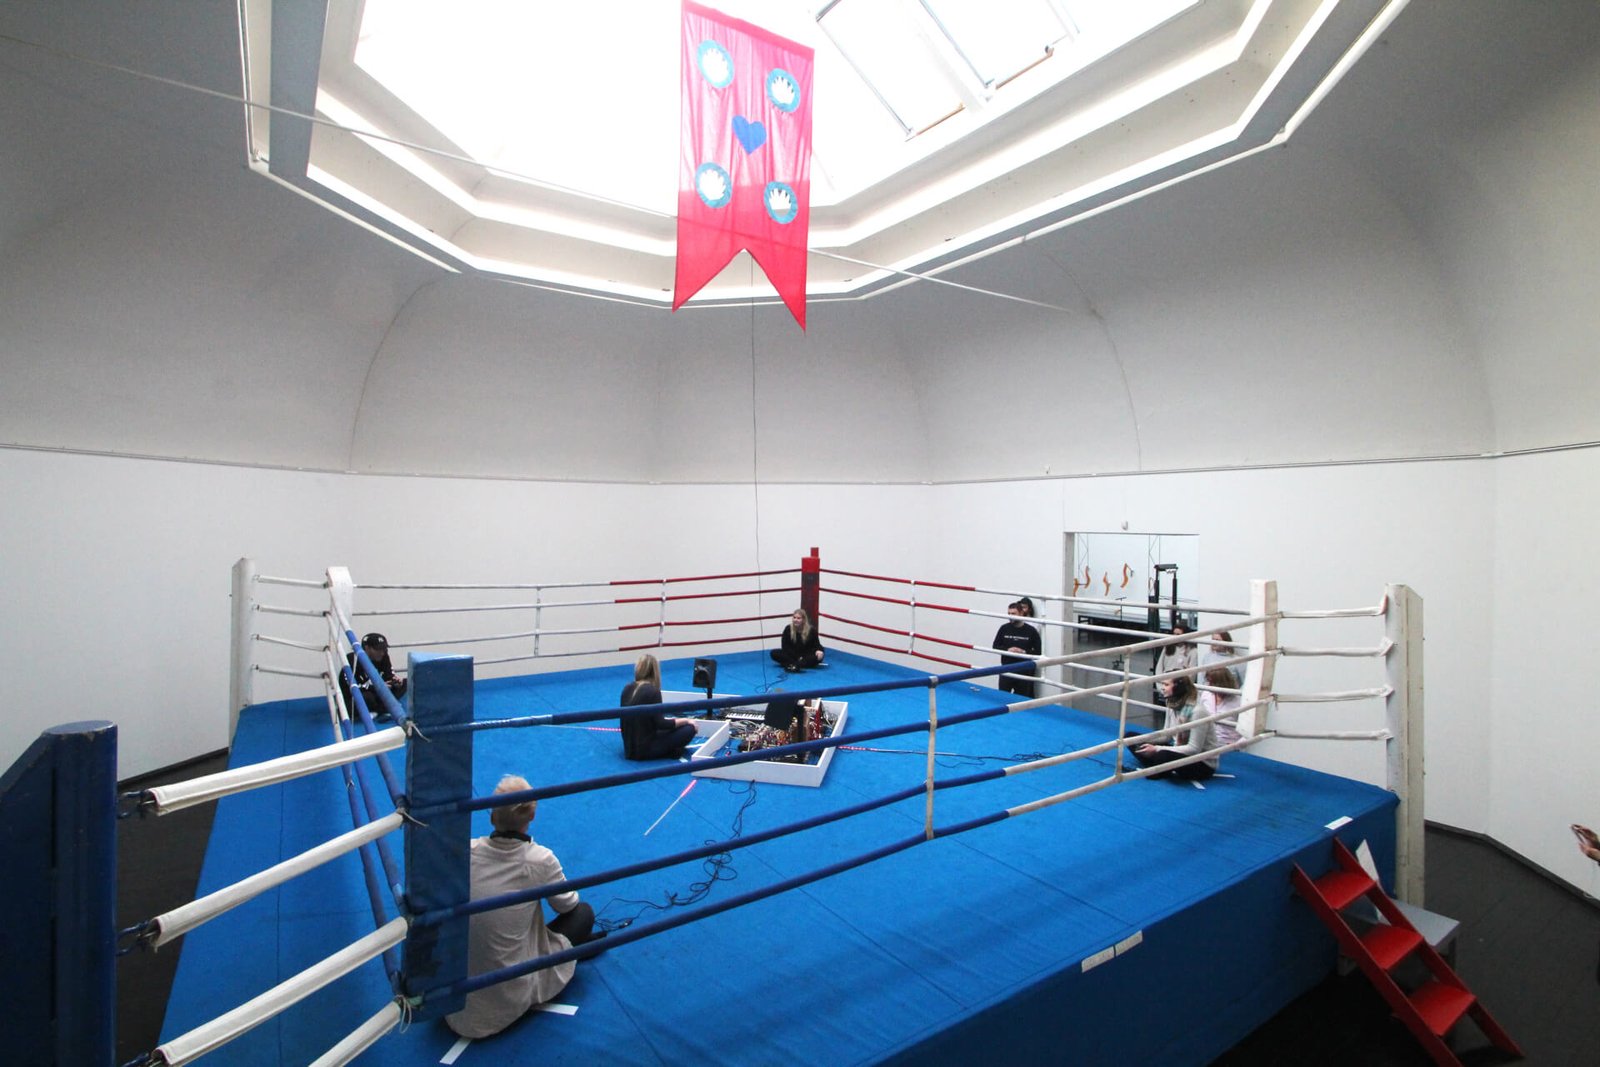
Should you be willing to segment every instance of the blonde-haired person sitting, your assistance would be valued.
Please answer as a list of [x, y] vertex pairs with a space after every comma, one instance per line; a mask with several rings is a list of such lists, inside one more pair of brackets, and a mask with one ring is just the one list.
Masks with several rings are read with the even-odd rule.
[[[620, 722], [625, 758], [632, 760], [649, 760], [679, 757], [696, 733], [694, 723], [690, 719], [670, 717], [658, 713], [621, 716]], [[662, 703], [660, 665], [655, 655], [643, 654], [636, 661], [634, 681], [624, 687], [618, 703], [624, 707]]]
[[804, 608], [798, 608], [792, 614], [790, 623], [783, 630], [780, 641], [780, 648], [770, 651], [771, 658], [787, 672], [793, 673], [802, 670], [824, 666], [825, 651], [809, 615]]
[[[468, 973], [473, 976], [501, 969], [605, 936], [593, 931], [593, 907], [580, 901], [577, 892], [571, 891], [547, 898], [558, 917], [547, 924], [541, 902], [531, 901], [473, 915], [469, 920]], [[471, 898], [475, 900], [558, 882], [565, 878], [560, 862], [549, 849], [533, 841], [527, 831], [536, 811], [536, 800], [490, 809], [494, 832], [471, 843]], [[463, 1010], [446, 1016], [446, 1024], [461, 1037], [480, 1038], [498, 1033], [535, 1006], [556, 997], [573, 977], [577, 961], [568, 961], [467, 994]], [[529, 790], [529, 782], [518, 776], [504, 776], [497, 785], [495, 794]]]

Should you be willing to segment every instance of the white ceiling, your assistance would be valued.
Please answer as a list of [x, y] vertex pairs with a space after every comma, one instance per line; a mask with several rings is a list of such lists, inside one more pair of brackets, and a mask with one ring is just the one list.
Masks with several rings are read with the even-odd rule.
[[0, 240], [0, 444], [332, 471], [626, 481], [937, 481], [1486, 451], [1595, 437], [1600, 380], [1593, 372], [1600, 205], [1592, 177], [1600, 157], [1600, 9], [1585, 0], [1524, 5], [1507, 0], [1415, 0], [1287, 144], [871, 300], [818, 301], [802, 334], [782, 310], [762, 305], [666, 309], [534, 289], [443, 269], [248, 168], [238, 37], [231, 7], [126, 0], [15, 0], [0, 7]]

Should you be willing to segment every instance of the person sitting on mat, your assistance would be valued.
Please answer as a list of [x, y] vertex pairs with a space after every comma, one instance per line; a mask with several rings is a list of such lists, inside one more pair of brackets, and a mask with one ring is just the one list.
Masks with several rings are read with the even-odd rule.
[[808, 614], [802, 607], [794, 611], [790, 624], [786, 626], [781, 636], [780, 648], [771, 652], [771, 658], [778, 663], [788, 672], [824, 666], [824, 650]]
[[[1168, 763], [1208, 751], [1214, 747], [1212, 723], [1201, 723], [1171, 737], [1170, 741], [1159, 744], [1144, 743], [1131, 750], [1133, 757], [1146, 767]], [[1196, 688], [1186, 676], [1157, 683], [1166, 698], [1167, 720], [1164, 728], [1182, 725], [1196, 719]], [[1216, 756], [1155, 774], [1149, 777], [1186, 781], [1197, 781], [1209, 778], [1216, 772], [1218, 760]]]
[[[387, 639], [383, 633], [367, 633], [361, 640], [362, 648], [392, 695], [398, 700], [404, 699], [408, 680], [396, 677], [390, 657]], [[374, 681], [359, 664], [357, 657], [353, 651], [347, 658], [364, 703], [369, 712], [376, 720], [387, 721], [392, 718], [376, 689]], [[350, 691], [341, 674], [340, 684], [346, 707], [353, 721], [358, 716], [350, 699]]]
[[[620, 721], [625, 759], [634, 760], [649, 760], [679, 757], [696, 732], [693, 720], [669, 717], [658, 713], [622, 716]], [[660, 667], [655, 655], [643, 654], [636, 663], [634, 680], [623, 689], [619, 702], [624, 707], [662, 703]]]
[[[470, 916], [468, 932], [468, 975], [480, 975], [605, 937], [605, 931], [594, 932], [594, 910], [572, 890], [546, 898], [558, 916], [547, 924], [541, 902], [535, 899]], [[533, 841], [527, 832], [538, 802], [530, 800], [490, 809], [491, 835], [472, 840], [470, 851], [470, 896], [475, 900], [547, 885], [566, 879], [560, 863], [551, 850]], [[556, 997], [573, 977], [577, 961], [570, 960], [469, 993], [461, 1010], [444, 1017], [449, 1028], [461, 1037], [480, 1038], [498, 1033], [535, 1006]], [[494, 794], [524, 791], [532, 788], [524, 778], [507, 775], [500, 780]]]
[[[1020, 664], [1017, 674], [1037, 675], [1037, 664], [1021, 655], [1037, 656], [1042, 653], [1041, 635], [1035, 627], [1020, 620], [1035, 617], [1036, 613], [1031, 598], [1023, 597], [1007, 607], [1010, 619], [997, 630], [992, 647], [1005, 652], [1001, 657], [1001, 664]], [[1036, 691], [1035, 683], [1028, 679], [1001, 675], [998, 680], [999, 689], [1003, 692], [1013, 693], [1028, 699], [1034, 698]]]
[[[1209, 690], [1200, 694], [1198, 702], [1198, 715], [1203, 718], [1222, 712], [1237, 712], [1242, 702], [1240, 694], [1213, 692]], [[1204, 682], [1206, 686], [1221, 689], [1238, 689], [1240, 683], [1232, 668], [1221, 666], [1212, 666], [1205, 671]], [[1212, 723], [1216, 747], [1222, 747], [1240, 740], [1236, 714]]]

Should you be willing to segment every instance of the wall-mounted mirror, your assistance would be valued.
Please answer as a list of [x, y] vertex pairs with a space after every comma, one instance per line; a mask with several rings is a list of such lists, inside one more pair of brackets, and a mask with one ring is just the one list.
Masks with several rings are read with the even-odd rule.
[[[1074, 653], [1115, 647], [1143, 639], [1141, 635], [1170, 633], [1174, 618], [1180, 618], [1192, 628], [1196, 621], [1190, 608], [1199, 603], [1199, 537], [1192, 534], [1079, 531], [1065, 533], [1065, 593], [1087, 600], [1069, 605], [1067, 620], [1092, 629], [1069, 628], [1063, 651]], [[1156, 654], [1141, 653], [1128, 665], [1120, 655], [1112, 655], [1070, 668], [1061, 680], [1084, 689], [1120, 679], [1124, 669], [1143, 676], [1152, 672]], [[1118, 698], [1086, 698], [1073, 706], [1101, 714], [1116, 714]], [[1131, 695], [1144, 702], [1150, 697], [1149, 686], [1141, 686]], [[1135, 722], [1150, 722], [1149, 709], [1139, 709]]]

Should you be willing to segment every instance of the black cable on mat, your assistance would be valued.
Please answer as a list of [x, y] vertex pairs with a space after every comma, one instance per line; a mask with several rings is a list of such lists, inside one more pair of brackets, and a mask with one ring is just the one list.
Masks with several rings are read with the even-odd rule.
[[[723, 852], [707, 858], [701, 864], [706, 878], [692, 882], [682, 893], [670, 890], [665, 893], [665, 903], [635, 899], [615, 898], [598, 910], [595, 927], [606, 932], [623, 929], [629, 926], [647, 911], [667, 911], [677, 907], [691, 906], [706, 898], [716, 882], [737, 880], [738, 872], [733, 866], [731, 853]], [[735, 813], [728, 839], [741, 837], [744, 814], [757, 800], [756, 781], [738, 783], [730, 783], [730, 793], [735, 796], [744, 795], [745, 799]], [[615, 905], [638, 905], [631, 915], [619, 919], [606, 919], [599, 916]], [[715, 839], [706, 839], [703, 844], [712, 844]]]

